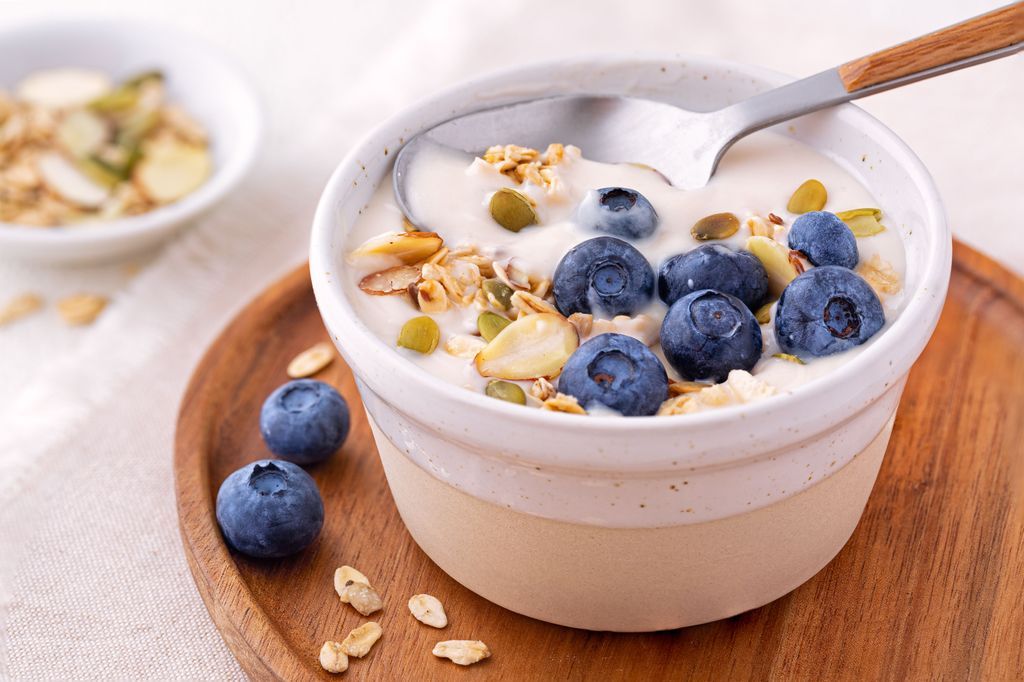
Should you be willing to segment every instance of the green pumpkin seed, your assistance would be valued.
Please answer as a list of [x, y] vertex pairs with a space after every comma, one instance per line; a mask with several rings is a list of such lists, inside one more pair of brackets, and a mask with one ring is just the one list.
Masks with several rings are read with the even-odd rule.
[[433, 319], [427, 316], [420, 316], [408, 320], [401, 329], [397, 342], [398, 346], [410, 349], [423, 354], [431, 354], [438, 345], [440, 335], [439, 327]]
[[772, 357], [790, 362], [797, 364], [803, 365], [807, 364], [803, 360], [796, 356], [791, 354], [783, 353], [775, 353]]
[[490, 212], [495, 221], [505, 229], [514, 232], [519, 232], [523, 228], [538, 222], [538, 216], [530, 199], [522, 193], [510, 188], [500, 188], [492, 197], [489, 204]]
[[815, 179], [809, 179], [799, 186], [790, 199], [787, 205], [787, 210], [792, 213], [799, 214], [820, 210], [825, 206], [827, 199], [827, 191], [823, 184], [819, 181]]
[[513, 289], [499, 279], [494, 278], [483, 281], [482, 287], [492, 302], [496, 303], [506, 310], [510, 309], [511, 303], [511, 299], [514, 293]]
[[511, 320], [492, 312], [487, 311], [480, 314], [477, 321], [477, 325], [481, 335], [488, 343], [492, 340], [506, 327], [511, 324]]
[[755, 313], [755, 318], [760, 325], [768, 324], [771, 320], [771, 308], [775, 301], [771, 301], [761, 306]]
[[728, 238], [738, 231], [740, 224], [739, 219], [733, 213], [723, 212], [706, 216], [697, 221], [691, 229], [692, 236], [696, 239], [702, 241]]
[[836, 216], [845, 221], [858, 216], [872, 216], [876, 219], [880, 219], [882, 215], [881, 210], [876, 208], [859, 208], [850, 210], [837, 212]]
[[879, 233], [885, 230], [885, 226], [879, 222], [882, 214], [881, 210], [876, 208], [863, 208], [839, 212], [835, 215], [844, 221], [856, 237], [868, 237]]
[[485, 394], [490, 397], [522, 405], [526, 405], [526, 395], [522, 388], [517, 384], [510, 382], [498, 380], [489, 381], [485, 389]]

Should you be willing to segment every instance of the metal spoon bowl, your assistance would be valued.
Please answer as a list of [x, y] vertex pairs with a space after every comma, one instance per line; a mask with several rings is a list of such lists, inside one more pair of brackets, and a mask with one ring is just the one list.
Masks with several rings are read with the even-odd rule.
[[1018, 3], [769, 91], [713, 112], [693, 112], [660, 102], [630, 97], [568, 96], [539, 99], [484, 110], [452, 119], [414, 137], [400, 149], [393, 170], [394, 193], [399, 207], [414, 226], [424, 227], [411, 208], [405, 182], [418, 153], [430, 145], [438, 145], [480, 156], [490, 145], [507, 142], [542, 149], [552, 141], [577, 145], [592, 161], [641, 163], [658, 170], [672, 185], [686, 190], [702, 187], [710, 180], [723, 154], [739, 139], [755, 131], [821, 109], [959, 69], [1014, 54], [1024, 49], [1024, 4]]

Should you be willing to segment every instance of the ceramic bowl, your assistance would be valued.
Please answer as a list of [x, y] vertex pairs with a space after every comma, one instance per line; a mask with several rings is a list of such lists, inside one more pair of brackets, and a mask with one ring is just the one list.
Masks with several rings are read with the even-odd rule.
[[872, 192], [906, 242], [907, 306], [887, 330], [847, 364], [793, 392], [759, 402], [679, 417], [586, 417], [522, 408], [445, 383], [415, 366], [372, 333], [356, 314], [342, 287], [347, 232], [379, 183], [389, 182], [394, 150], [415, 134], [461, 113], [528, 98], [575, 93], [619, 94], [656, 99], [694, 110], [712, 110], [790, 80], [782, 75], [726, 61], [676, 56], [586, 58], [554, 62], [505, 72], [456, 87], [404, 111], [369, 134], [342, 160], [323, 193], [313, 226], [310, 257], [312, 281], [324, 323], [357, 379], [395, 502], [414, 539], [439, 566], [470, 589], [509, 609], [551, 622], [595, 630], [640, 631], [673, 628], [727, 617], [769, 602], [800, 585], [832, 559], [853, 533], [877, 474], [907, 374], [932, 333], [942, 306], [950, 272], [951, 238], [934, 184], [918, 159], [896, 135], [863, 111], [848, 104], [779, 126], [777, 132], [802, 140], [846, 168]]
[[0, 88], [11, 89], [25, 76], [40, 69], [72, 66], [98, 69], [107, 73], [115, 80], [155, 68], [165, 72], [169, 97], [196, 117], [208, 130], [214, 163], [213, 174], [200, 188], [178, 201], [144, 214], [78, 226], [43, 228], [0, 223], [0, 256], [49, 263], [95, 262], [113, 259], [150, 248], [161, 243], [224, 197], [239, 183], [253, 162], [261, 140], [262, 111], [254, 91], [240, 71], [215, 49], [188, 35], [160, 25], [116, 19], [65, 19], [15, 25], [0, 30]]

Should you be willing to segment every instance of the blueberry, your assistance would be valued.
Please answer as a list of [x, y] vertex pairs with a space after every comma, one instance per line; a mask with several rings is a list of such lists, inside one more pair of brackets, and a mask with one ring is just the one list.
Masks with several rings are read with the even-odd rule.
[[239, 468], [226, 478], [219, 488], [216, 503], [216, 518], [229, 545], [241, 553], [258, 558], [276, 558], [291, 555], [308, 547], [319, 535], [324, 519], [324, 509], [321, 497], [315, 482], [303, 469], [289, 462], [262, 460]]
[[608, 187], [589, 191], [581, 202], [577, 210], [576, 219], [579, 224], [588, 229], [630, 239], [637, 239], [650, 236], [658, 226], [659, 218], [651, 203], [640, 193], [632, 189], [617, 187]]
[[791, 248], [802, 252], [812, 264], [817, 266], [834, 265], [852, 269], [857, 265], [859, 258], [856, 238], [850, 228], [835, 214], [825, 211], [816, 211], [802, 214], [794, 221], [788, 236], [788, 243]]
[[763, 302], [768, 292], [768, 278], [765, 268], [757, 258], [747, 251], [734, 251], [723, 245], [706, 243], [684, 254], [672, 256], [660, 268], [658, 286], [659, 297], [669, 306], [687, 294], [703, 289], [713, 289], [738, 297], [750, 310], [756, 310]]
[[878, 297], [867, 282], [853, 271], [837, 266], [823, 266], [810, 269], [790, 282], [779, 300], [775, 317], [775, 334], [781, 349], [788, 353], [821, 356], [837, 353], [864, 343], [882, 327], [885, 321], [883, 309]]
[[617, 315], [632, 315], [648, 303], [654, 292], [654, 272], [646, 258], [629, 243], [613, 237], [596, 237], [578, 244], [563, 256], [554, 273], [553, 290], [556, 306], [562, 314], [567, 316], [575, 312], [601, 314], [610, 317]]
[[308, 379], [290, 381], [276, 389], [264, 402], [260, 416], [260, 430], [267, 447], [276, 455], [286, 460], [303, 465], [321, 462], [338, 450], [348, 435], [350, 424], [349, 409], [343, 397], [332, 387], [322, 382]]
[[645, 344], [632, 337], [616, 333], [605, 333], [595, 337], [580, 346], [567, 361], [558, 380], [558, 391], [575, 397], [583, 407], [588, 409], [596, 403], [612, 409], [625, 416], [653, 415], [667, 397], [668, 383], [666, 372], [660, 361]]
[[661, 344], [666, 357], [670, 363], [683, 377], [694, 380], [711, 379], [717, 382], [724, 381], [732, 369], [750, 370], [757, 362], [762, 352], [762, 338], [759, 324], [747, 306], [737, 298], [729, 294], [712, 290], [699, 290], [682, 297], [672, 305], [663, 321], [661, 329]]

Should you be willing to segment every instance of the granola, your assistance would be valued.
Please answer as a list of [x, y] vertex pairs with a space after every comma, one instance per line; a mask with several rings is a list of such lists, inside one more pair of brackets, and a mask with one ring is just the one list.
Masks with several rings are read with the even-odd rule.
[[36, 227], [50, 227], [137, 215], [183, 198], [201, 186], [213, 172], [206, 131], [184, 109], [168, 103], [162, 73], [146, 72], [115, 85], [104, 73], [83, 69], [54, 69], [34, 72], [20, 82], [12, 95], [0, 91], [0, 221]]

